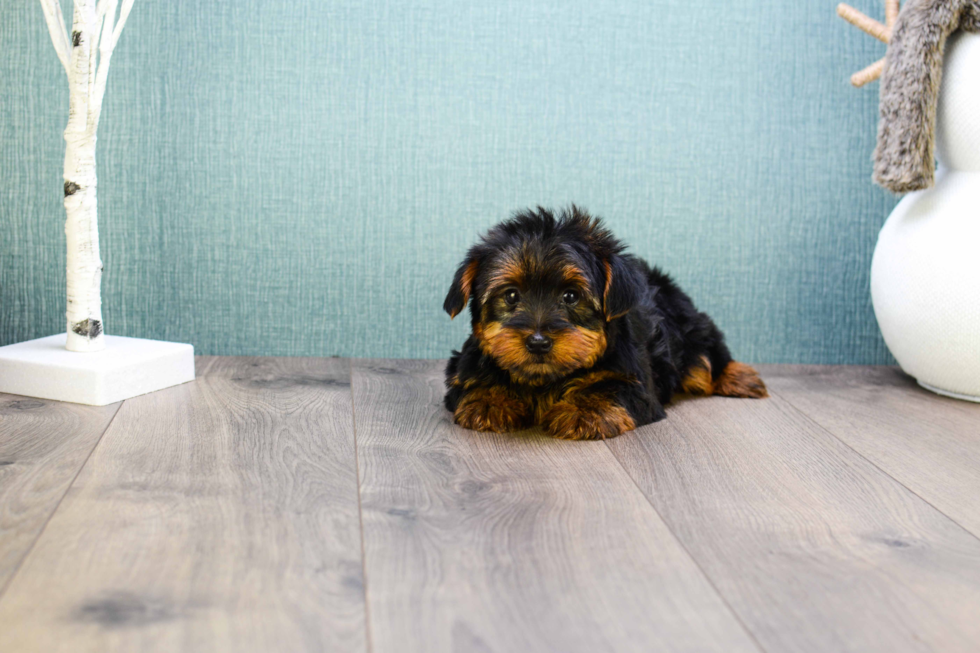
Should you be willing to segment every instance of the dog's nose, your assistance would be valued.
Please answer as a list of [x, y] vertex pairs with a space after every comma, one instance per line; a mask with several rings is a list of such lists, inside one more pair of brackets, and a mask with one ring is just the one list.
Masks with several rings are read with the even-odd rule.
[[526, 339], [526, 347], [528, 351], [534, 354], [546, 354], [552, 349], [552, 340], [549, 338], [539, 333], [534, 333]]

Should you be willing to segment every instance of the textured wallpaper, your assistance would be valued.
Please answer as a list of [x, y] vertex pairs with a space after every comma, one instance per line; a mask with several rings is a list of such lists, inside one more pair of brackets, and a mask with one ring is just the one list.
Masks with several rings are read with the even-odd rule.
[[[441, 357], [464, 339], [466, 319], [451, 322], [440, 308], [454, 268], [476, 235], [520, 206], [577, 203], [603, 216], [636, 253], [668, 269], [726, 332], [737, 358], [763, 362], [890, 363], [875, 322], [868, 290], [870, 260], [878, 229], [897, 200], [870, 183], [878, 84], [857, 91], [846, 82], [850, 73], [883, 55], [883, 46], [835, 17], [836, 0], [662, 0], [304, 1], [168, 2], [137, 0], [113, 61], [97, 147], [107, 333], [191, 342], [204, 354], [234, 354]], [[68, 89], [36, 1], [0, 1], [0, 346], [64, 329], [64, 245], [61, 176]], [[855, 0], [854, 5], [873, 16], [884, 15], [880, 0]]]

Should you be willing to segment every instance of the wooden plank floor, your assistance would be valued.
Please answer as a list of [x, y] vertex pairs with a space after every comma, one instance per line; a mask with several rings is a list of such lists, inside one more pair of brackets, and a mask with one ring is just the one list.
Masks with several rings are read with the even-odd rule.
[[92, 451], [118, 409], [119, 404], [102, 407], [92, 407], [0, 394], [0, 595]]
[[362, 565], [348, 362], [337, 359], [218, 359], [207, 361], [197, 381], [126, 401], [0, 600], [0, 651], [238, 651], [365, 650], [365, 633]]
[[787, 651], [980, 651], [980, 406], [928, 394], [894, 368], [764, 366], [770, 400], [682, 399], [668, 409], [668, 420], [607, 442], [556, 442], [535, 431], [511, 435], [471, 433], [454, 426], [441, 405], [441, 362], [322, 359], [199, 358], [197, 381], [101, 409], [0, 395], [0, 652], [25, 651], [710, 651], [768, 653]]
[[893, 367], [773, 366], [764, 369], [771, 386], [815, 422], [974, 534], [980, 537], [980, 404], [961, 401], [925, 392], [909, 377]]
[[568, 442], [540, 435], [474, 434], [453, 425], [442, 404], [443, 363], [386, 361], [354, 365], [354, 399], [357, 423], [368, 604], [375, 652], [480, 651], [755, 651], [754, 644], [602, 442]]

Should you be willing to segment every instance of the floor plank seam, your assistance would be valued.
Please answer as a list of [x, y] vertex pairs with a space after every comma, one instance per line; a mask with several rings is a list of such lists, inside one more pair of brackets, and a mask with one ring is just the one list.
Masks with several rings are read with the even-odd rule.
[[369, 653], [374, 651], [371, 636], [370, 617], [365, 540], [361, 494], [360, 467], [359, 463], [358, 444], [356, 421], [356, 406], [354, 398], [354, 372], [352, 359], [347, 359], [349, 375], [352, 427], [354, 454], [356, 486], [361, 550], [362, 583], [364, 592], [364, 612], [365, 618], [366, 648]]
[[980, 535], [974, 533], [934, 504], [900, 480], [888, 472], [834, 433], [785, 396], [770, 389], [770, 394], [780, 398], [787, 405], [815, 427], [828, 435], [887, 477], [891, 479], [955, 525], [975, 540], [980, 541]]
[[16, 565], [8, 580], [0, 589], [0, 601], [1, 603], [6, 592], [20, 572], [23, 565], [41, 539], [54, 516], [60, 508], [65, 498], [73, 486], [81, 472], [88, 463], [95, 451], [110, 428], [125, 401], [121, 401], [117, 406], [105, 428], [98, 438], [67, 486], [64, 492], [48, 516], [38, 533]]
[[[676, 534], [670, 524], [663, 516], [636, 481], [610, 446], [608, 441], [604, 441], [606, 448], [635, 488], [662, 522], [672, 538], [692, 562], [719, 599], [756, 647], [762, 653], [768, 653], [734, 608], [720, 591], [696, 558]], [[637, 436], [635, 431], [626, 435], [626, 437]]]

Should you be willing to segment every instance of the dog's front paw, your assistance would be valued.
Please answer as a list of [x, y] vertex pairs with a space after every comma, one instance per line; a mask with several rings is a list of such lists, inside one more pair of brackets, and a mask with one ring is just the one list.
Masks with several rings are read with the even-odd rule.
[[575, 440], [604, 439], [615, 437], [635, 428], [635, 423], [626, 410], [608, 398], [599, 396], [577, 396], [555, 403], [544, 416], [543, 421], [549, 433], [558, 438]]
[[531, 413], [528, 405], [512, 392], [503, 387], [492, 387], [488, 388], [474, 388], [461, 398], [454, 412], [454, 421], [464, 428], [481, 431], [506, 432], [520, 430], [529, 426]]

